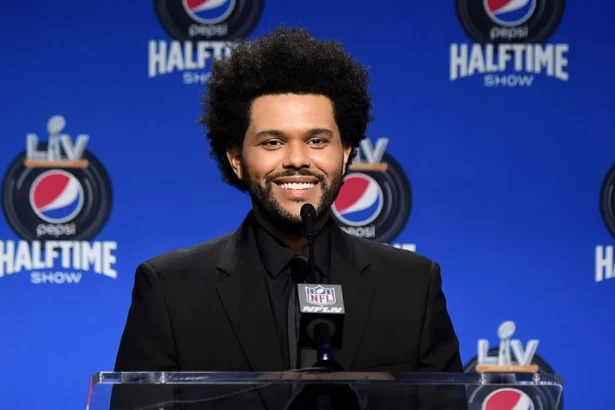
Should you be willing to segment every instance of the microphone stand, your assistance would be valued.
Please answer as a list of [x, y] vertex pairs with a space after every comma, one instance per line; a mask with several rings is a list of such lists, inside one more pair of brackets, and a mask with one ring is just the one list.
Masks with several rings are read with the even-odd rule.
[[316, 217], [316, 212], [314, 208], [311, 204], [307, 203], [301, 207], [300, 213], [308, 243], [308, 269], [310, 282], [318, 284], [320, 283], [315, 271], [314, 250]]
[[[362, 410], [361, 402], [357, 394], [350, 385], [326, 384], [307, 384], [297, 390], [284, 409], [289, 410]], [[331, 343], [331, 336], [329, 328], [325, 323], [319, 323], [314, 330], [314, 340], [317, 350], [317, 361], [313, 367], [321, 369], [308, 371], [312, 373], [320, 372], [331, 373], [344, 370], [333, 358]], [[313, 206], [309, 203], [302, 206], [300, 214], [303, 221], [309, 248], [309, 275], [312, 283], [320, 284], [315, 271], [314, 250], [316, 212]]]

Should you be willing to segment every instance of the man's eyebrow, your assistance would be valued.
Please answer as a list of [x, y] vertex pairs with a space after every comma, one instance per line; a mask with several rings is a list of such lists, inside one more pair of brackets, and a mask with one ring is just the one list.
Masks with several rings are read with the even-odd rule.
[[[269, 129], [265, 130], [256, 133], [255, 138], [260, 139], [258, 138], [274, 137], [283, 138], [287, 135], [285, 133], [279, 130], [273, 129]], [[308, 130], [304, 133], [308, 136], [320, 135], [321, 134], [326, 134], [333, 137], [334, 133], [332, 130], [325, 128], [312, 128]]]
[[326, 134], [333, 137], [334, 133], [332, 130], [325, 128], [313, 128], [309, 130], [308, 130], [306, 134], [310, 136], [324, 134]]
[[258, 138], [273, 137], [283, 138], [285, 135], [282, 131], [273, 129], [268, 129], [270, 130], [265, 130], [258, 132], [255, 136], [255, 138], [260, 139]]

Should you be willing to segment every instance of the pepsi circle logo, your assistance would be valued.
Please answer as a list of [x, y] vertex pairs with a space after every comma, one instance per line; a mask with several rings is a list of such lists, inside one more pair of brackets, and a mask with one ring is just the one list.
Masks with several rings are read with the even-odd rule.
[[361, 226], [369, 224], [379, 216], [383, 206], [383, 195], [382, 190], [375, 179], [363, 173], [355, 173], [347, 176], [341, 189], [331, 209], [335, 216], [343, 223], [350, 226]]
[[193, 19], [205, 24], [215, 24], [226, 19], [232, 12], [235, 6], [235, 0], [183, 0], [183, 5], [185, 10]]
[[[88, 162], [88, 166], [84, 168], [68, 167], [63, 169], [60, 165], [52, 168], [26, 167], [26, 152], [19, 154], [9, 167], [4, 177], [2, 189], [2, 207], [5, 218], [9, 225], [20, 238], [28, 241], [67, 240], [89, 240], [95, 237], [104, 226], [111, 212], [112, 202], [111, 184], [106, 170], [94, 155], [86, 149], [81, 157]], [[47, 143], [41, 143], [38, 148], [44, 151], [47, 147]]]
[[536, 7], [536, 0], [484, 0], [484, 7], [490, 18], [496, 23], [506, 26], [517, 26], [525, 23], [532, 15]]
[[387, 153], [383, 153], [382, 162], [387, 164], [387, 170], [367, 170], [360, 168], [356, 170], [350, 169], [345, 178], [339, 193], [331, 207], [331, 213], [334, 220], [345, 232], [358, 236], [386, 243], [394, 240], [405, 227], [409, 219], [412, 206], [412, 193], [409, 181], [407, 176], [397, 161]]
[[606, 174], [602, 187], [600, 195], [600, 210], [602, 218], [606, 228], [615, 239], [615, 165], [614, 165]]
[[482, 404], [482, 410], [535, 410], [534, 404], [530, 397], [522, 391], [509, 388], [504, 388], [493, 391], [486, 397]]
[[30, 205], [38, 217], [47, 222], [52, 223], [64, 223], [73, 219], [80, 211], [83, 205], [83, 188], [80, 182], [70, 173], [60, 170], [52, 170], [42, 174], [33, 182], [30, 193]]
[[[563, 394], [556, 385], [550, 386], [538, 387], [530, 383], [526, 385], [519, 385], [514, 389], [510, 388], [496, 387], [497, 384], [519, 383], [521, 376], [514, 373], [494, 373], [489, 376], [490, 385], [470, 385], [466, 387], [470, 406], [468, 410], [521, 409], [544, 410], [563, 410]], [[540, 355], [534, 354], [531, 362], [539, 367], [539, 374], [551, 376], [556, 374], [555, 369]], [[464, 373], [475, 374], [479, 357], [475, 356], [464, 365]], [[495, 346], [488, 349], [487, 356], [496, 358], [501, 348]], [[528, 380], [532, 380], [532, 374], [527, 373]], [[527, 396], [528, 401], [524, 401], [523, 396]], [[523, 407], [527, 403], [532, 407]], [[512, 390], [512, 393], [506, 392]], [[521, 407], [513, 407], [516, 405]]]
[[245, 38], [251, 33], [260, 20], [264, 7], [264, 0], [154, 0], [155, 10], [162, 26], [169, 35], [178, 41], [227, 41]]
[[562, 19], [565, 5], [563, 0], [485, 0], [481, 1], [469, 0], [456, 0], [456, 9], [458, 18], [466, 34], [474, 41], [481, 44], [526, 43], [541, 43], [547, 40], [554, 33]]

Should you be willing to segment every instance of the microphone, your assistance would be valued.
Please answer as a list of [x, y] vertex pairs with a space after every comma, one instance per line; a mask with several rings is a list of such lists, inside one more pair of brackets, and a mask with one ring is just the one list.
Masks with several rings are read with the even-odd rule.
[[316, 211], [313, 205], [306, 203], [301, 207], [300, 214], [308, 242], [308, 247], [309, 257], [308, 261], [309, 277], [313, 283], [319, 283], [315, 270], [314, 251], [316, 216]]
[[[324, 370], [325, 373], [340, 372], [344, 369], [334, 360], [332, 352], [333, 348], [341, 348], [345, 312], [343, 295], [341, 285], [315, 284], [304, 284], [297, 284], [297, 298], [299, 302], [300, 320], [299, 346], [317, 348], [318, 360], [312, 367], [320, 368], [309, 372], [313, 373]], [[363, 410], [365, 406], [357, 391], [349, 384], [327, 383], [323, 384], [317, 383], [307, 383], [298, 389], [283, 410], [311, 410], [330, 409]]]
[[[345, 312], [342, 285], [319, 284], [315, 271], [314, 248], [316, 217], [316, 211], [311, 204], [307, 203], [302, 206], [300, 213], [309, 247], [309, 283], [297, 283], [297, 298], [299, 306], [299, 322], [298, 345], [302, 347], [313, 348], [317, 350], [317, 360], [313, 367], [320, 368], [328, 372], [344, 371], [342, 367], [333, 358], [333, 348], [341, 349]], [[304, 385], [295, 393], [283, 410], [305, 410], [337, 408], [351, 410], [359, 410], [363, 408], [361, 401], [356, 391], [349, 385], [341, 384], [321, 385], [317, 383]]]
[[297, 292], [299, 304], [300, 321], [299, 332], [299, 345], [303, 347], [310, 347], [316, 349], [318, 357], [316, 367], [322, 366], [332, 371], [341, 370], [341, 366], [334, 361], [332, 348], [341, 348], [341, 344], [344, 318], [344, 310], [343, 297], [341, 285], [320, 285], [315, 271], [314, 249], [316, 218], [316, 211], [313, 205], [306, 203], [301, 208], [300, 212], [309, 246], [309, 284], [297, 284]]

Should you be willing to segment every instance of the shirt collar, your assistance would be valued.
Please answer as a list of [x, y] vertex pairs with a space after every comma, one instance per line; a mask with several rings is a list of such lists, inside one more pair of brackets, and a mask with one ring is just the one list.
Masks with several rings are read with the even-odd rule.
[[[265, 229], [254, 219], [254, 230], [257, 247], [264, 265], [268, 274], [275, 278], [279, 276], [287, 266], [290, 261], [297, 253], [284, 244], [272, 235]], [[315, 239], [314, 258], [315, 267], [323, 276], [328, 276], [330, 260], [330, 245], [331, 219], [330, 217], [324, 227], [320, 230]], [[309, 248], [307, 245], [301, 252], [305, 257], [309, 257]]]

